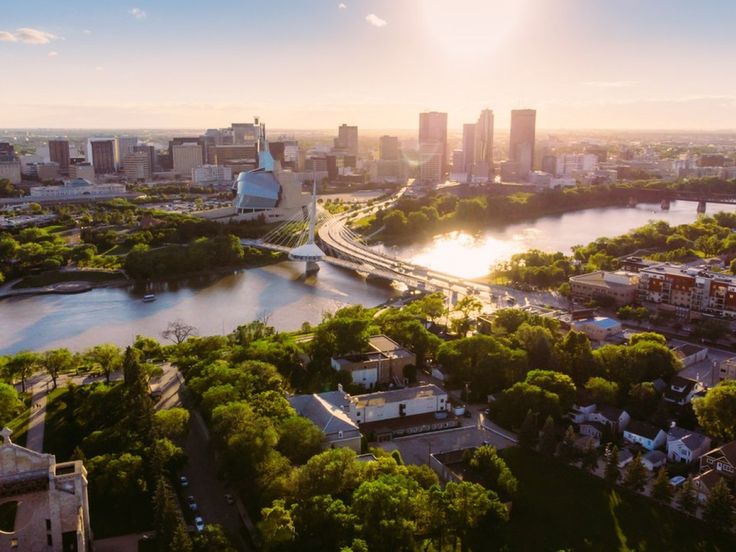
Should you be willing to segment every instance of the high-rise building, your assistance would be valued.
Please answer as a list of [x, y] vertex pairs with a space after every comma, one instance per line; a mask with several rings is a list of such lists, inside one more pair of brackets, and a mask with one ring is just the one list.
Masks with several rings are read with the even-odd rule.
[[22, 179], [21, 168], [21, 163], [15, 152], [14, 147], [12, 144], [5, 142], [0, 142], [0, 179], [7, 179], [13, 184], [20, 184]]
[[175, 137], [169, 141], [168, 161], [164, 157], [161, 161], [162, 168], [173, 169], [173, 147], [177, 145], [196, 143], [200, 145], [202, 158], [204, 160], [207, 156], [207, 151], [205, 145], [205, 141], [203, 137]]
[[255, 117], [253, 123], [232, 123], [231, 128], [233, 140], [232, 144], [237, 145], [245, 145], [256, 146], [258, 151], [265, 150], [265, 145], [266, 135], [265, 124], [259, 122], [259, 118]]
[[85, 162], [78, 162], [80, 163], [70, 164], [69, 171], [69, 176], [71, 180], [79, 179], [83, 179], [95, 184], [95, 172], [94, 168], [91, 163]]
[[150, 180], [152, 176], [151, 159], [150, 155], [148, 151], [143, 151], [135, 152], [135, 151], [127, 154], [123, 160], [124, 173], [127, 179], [134, 181], [143, 181]]
[[534, 163], [535, 136], [536, 118], [536, 110], [530, 109], [522, 109], [520, 110], [512, 110], [511, 115], [511, 124], [509, 148], [509, 159], [515, 164], [518, 177], [525, 179], [533, 169]]
[[476, 177], [489, 179], [494, 172], [493, 163], [493, 145], [494, 123], [494, 115], [492, 110], [488, 109], [482, 110], [475, 126], [475, 142], [473, 163], [474, 167], [472, 174]]
[[[469, 175], [472, 174], [472, 171], [474, 163], [476, 125], [473, 123], [463, 125], [462, 149], [464, 153], [464, 172]], [[459, 172], [456, 168], [454, 172]]]
[[149, 162], [151, 173], [155, 172], [157, 168], [157, 156], [156, 152], [155, 147], [151, 145], [144, 145], [138, 145], [133, 148], [133, 152], [138, 153], [144, 153], [148, 154], [149, 158]]
[[401, 159], [401, 149], [398, 137], [385, 135], [379, 138], [379, 159], [383, 161], [397, 161]]
[[104, 137], [94, 137], [88, 139], [87, 154], [87, 160], [92, 163], [96, 174], [107, 174], [115, 172], [115, 139]]
[[4, 512], [12, 512], [12, 517], [2, 516], [6, 522], [10, 519], [10, 532], [0, 531], [0, 550], [12, 550], [25, 551], [46, 550], [53, 552], [91, 550], [92, 535], [89, 510], [86, 471], [81, 460], [57, 463], [54, 455], [40, 453], [15, 444], [10, 439], [11, 431], [6, 427], [0, 433], [3, 441], [0, 445], [0, 500], [6, 503], [14, 502], [15, 507]]
[[[436, 182], [441, 182], [448, 169], [447, 134], [447, 113], [433, 112], [420, 113], [419, 124], [420, 179]], [[421, 165], [426, 162], [431, 166], [424, 170]], [[439, 156], [439, 161], [434, 157]]]
[[358, 155], [358, 127], [342, 124], [338, 129], [338, 136], [334, 141], [334, 146], [336, 150], [340, 150], [353, 155]]
[[50, 161], [58, 164], [61, 174], [68, 174], [70, 159], [70, 149], [68, 140], [60, 139], [56, 139], [48, 141]]
[[174, 173], [190, 178], [192, 169], [202, 165], [204, 159], [201, 145], [195, 141], [178, 144], [172, 146], [172, 151], [173, 155], [172, 160], [173, 169]]
[[204, 165], [194, 169], [192, 172], [192, 182], [197, 185], [216, 186], [232, 185], [232, 170], [228, 167], [216, 165]]
[[125, 158], [128, 154], [133, 152], [138, 143], [138, 138], [131, 136], [120, 136], [116, 138], [116, 147], [115, 151], [117, 168], [123, 168]]

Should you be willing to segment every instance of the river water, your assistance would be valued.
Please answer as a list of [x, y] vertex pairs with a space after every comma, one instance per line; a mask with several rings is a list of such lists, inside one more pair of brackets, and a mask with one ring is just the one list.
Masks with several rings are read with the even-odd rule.
[[[47, 295], [0, 300], [0, 355], [22, 350], [39, 350], [64, 346], [76, 351], [104, 341], [126, 345], [138, 334], [158, 337], [170, 320], [181, 319], [198, 328], [202, 335], [219, 334], [268, 313], [272, 325], [281, 330], [295, 330], [305, 321], [316, 323], [322, 318], [322, 314], [348, 304], [377, 305], [397, 293], [393, 288], [366, 282], [348, 271], [325, 265], [316, 277], [304, 278], [302, 263], [285, 262], [272, 266], [235, 272], [231, 274], [157, 284], [157, 301], [150, 303], [142, 303], [142, 289], [108, 288], [77, 295]], [[426, 243], [387, 249], [389, 253], [438, 270], [466, 277], [478, 277], [488, 273], [489, 267], [515, 253], [535, 248], [547, 251], [568, 251], [572, 245], [589, 243], [600, 236], [616, 236], [655, 219], [667, 220], [672, 225], [693, 222], [696, 218], [696, 204], [692, 202], [673, 202], [670, 211], [661, 211], [657, 205], [622, 208], [592, 209], [486, 230], [477, 234], [452, 233], [436, 237]], [[709, 211], [736, 210], [736, 206], [708, 205]]]

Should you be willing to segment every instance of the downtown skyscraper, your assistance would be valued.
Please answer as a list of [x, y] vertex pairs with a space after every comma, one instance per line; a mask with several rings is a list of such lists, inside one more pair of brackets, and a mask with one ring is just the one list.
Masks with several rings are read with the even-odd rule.
[[447, 173], [448, 169], [447, 134], [447, 113], [433, 112], [420, 113], [419, 122], [419, 162], [420, 180], [432, 183], [438, 183], [442, 181]]
[[526, 179], [534, 166], [535, 135], [536, 119], [536, 110], [530, 109], [511, 110], [511, 123], [509, 149], [509, 158], [515, 165], [515, 171], [519, 178]]

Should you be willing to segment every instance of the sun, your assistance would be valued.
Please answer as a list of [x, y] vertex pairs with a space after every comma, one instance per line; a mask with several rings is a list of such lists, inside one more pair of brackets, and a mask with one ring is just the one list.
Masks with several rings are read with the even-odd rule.
[[432, 44], [448, 55], [482, 57], [489, 56], [499, 50], [519, 23], [527, 4], [527, 0], [422, 0], [419, 5], [424, 28]]

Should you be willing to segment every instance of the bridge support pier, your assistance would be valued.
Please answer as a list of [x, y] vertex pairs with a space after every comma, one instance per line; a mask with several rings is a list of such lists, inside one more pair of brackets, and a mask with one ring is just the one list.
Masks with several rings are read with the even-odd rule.
[[705, 213], [706, 211], [706, 201], [699, 201], [698, 204], [697, 209], [697, 213]]
[[670, 208], [670, 200], [668, 199], [662, 199], [660, 205], [662, 210], [669, 210]]
[[307, 275], [313, 275], [319, 272], [320, 268], [319, 263], [315, 261], [306, 261], [306, 271], [305, 271]]

